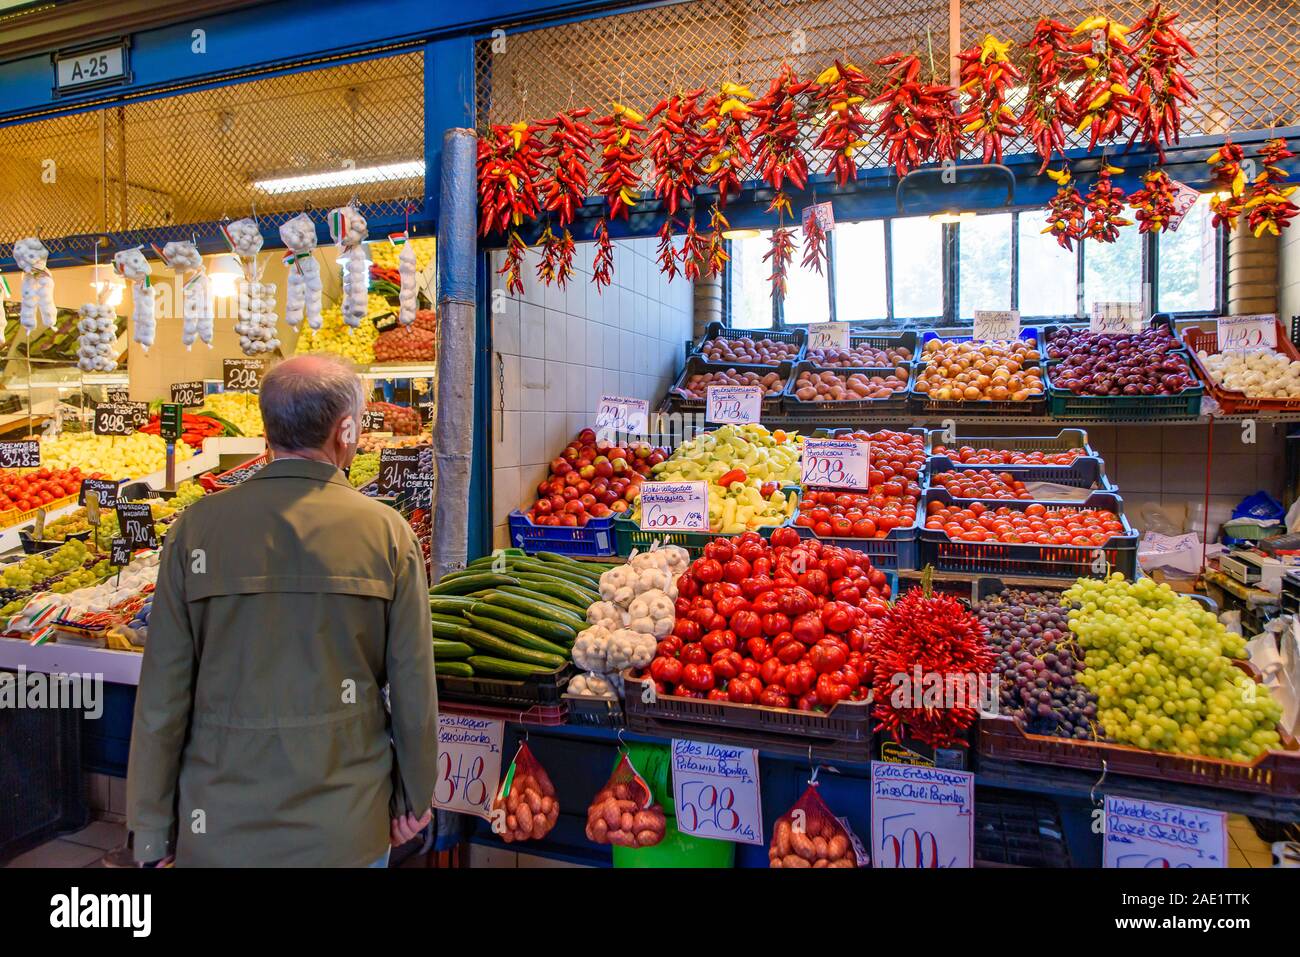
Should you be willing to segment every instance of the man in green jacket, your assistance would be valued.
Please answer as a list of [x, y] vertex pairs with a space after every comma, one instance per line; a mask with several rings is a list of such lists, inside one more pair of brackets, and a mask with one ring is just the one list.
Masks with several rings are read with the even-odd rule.
[[[355, 491], [343, 473], [355, 454], [365, 392], [358, 377], [343, 360], [316, 355], [290, 358], [266, 374], [259, 399], [272, 462], [239, 486], [204, 498], [186, 510], [169, 531], [162, 554], [136, 703], [128, 773], [128, 811], [137, 862], [156, 862], [174, 851], [177, 866], [384, 866], [390, 848], [414, 837], [428, 821], [435, 779], [437, 705], [424, 560], [414, 533], [396, 511]], [[381, 691], [388, 684], [391, 715]]]

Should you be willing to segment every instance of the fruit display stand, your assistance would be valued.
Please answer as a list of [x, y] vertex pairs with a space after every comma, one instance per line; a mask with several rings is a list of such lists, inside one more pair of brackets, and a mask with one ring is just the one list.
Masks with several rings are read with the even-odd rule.
[[577, 557], [604, 557], [616, 554], [616, 546], [614, 528], [615, 516], [603, 518], [589, 518], [586, 524], [580, 527], [535, 525], [524, 512], [515, 509], [508, 517], [510, 541], [512, 546], [531, 554], [536, 552], [545, 551]]
[[[1193, 367], [1209, 393], [1224, 413], [1233, 414], [1247, 414], [1261, 412], [1283, 412], [1300, 413], [1300, 398], [1280, 397], [1249, 397], [1245, 393], [1228, 389], [1215, 383], [1214, 378], [1198, 354], [1204, 352], [1208, 355], [1218, 355], [1219, 350], [1217, 329], [1203, 330], [1199, 328], [1190, 328], [1183, 331], [1183, 341], [1189, 352]], [[1276, 344], [1272, 351], [1294, 362], [1300, 360], [1300, 352], [1285, 334], [1280, 322], [1274, 319]]]
[[664, 405], [667, 411], [678, 413], [705, 413], [707, 406], [706, 396], [693, 396], [684, 394], [686, 384], [693, 375], [733, 371], [740, 373], [753, 373], [760, 377], [774, 372], [781, 381], [781, 389], [774, 393], [763, 397], [761, 405], [761, 414], [764, 420], [784, 415], [784, 390], [794, 376], [794, 362], [785, 362], [775, 365], [745, 364], [711, 364], [703, 357], [697, 354], [689, 357], [681, 374], [667, 395]]
[[786, 383], [782, 400], [785, 421], [791, 425], [819, 425], [831, 419], [844, 426], [854, 426], [859, 418], [870, 422], [869, 417], [894, 412], [904, 414], [909, 406], [909, 393], [911, 382], [915, 375], [913, 363], [903, 363], [909, 377], [908, 383], [888, 397], [832, 400], [800, 400], [796, 394], [796, 386], [800, 375], [805, 373], [814, 374], [829, 372], [844, 378], [858, 373], [868, 378], [893, 376], [896, 368], [849, 367], [843, 368], [822, 366], [805, 359], [794, 366]]

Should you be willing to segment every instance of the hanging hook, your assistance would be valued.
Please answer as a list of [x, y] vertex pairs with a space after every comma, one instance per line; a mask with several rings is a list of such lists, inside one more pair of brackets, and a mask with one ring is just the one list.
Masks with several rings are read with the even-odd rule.
[[1090, 789], [1090, 800], [1095, 805], [1101, 803], [1097, 800], [1096, 791], [1103, 783], [1106, 778], [1108, 771], [1108, 764], [1104, 756], [1102, 762], [1103, 769], [1100, 778], [1094, 783]]
[[624, 729], [620, 726], [617, 730], [617, 741], [620, 748], [626, 751], [626, 744], [624, 740]]

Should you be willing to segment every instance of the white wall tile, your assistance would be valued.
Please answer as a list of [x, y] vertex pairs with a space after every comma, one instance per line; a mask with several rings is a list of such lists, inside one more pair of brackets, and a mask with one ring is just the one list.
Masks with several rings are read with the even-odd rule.
[[498, 525], [506, 522], [509, 514], [516, 506], [520, 498], [520, 473], [517, 467], [510, 468], [494, 468], [493, 473], [493, 524]]
[[587, 392], [587, 367], [576, 364], [566, 364], [566, 386], [568, 398], [566, 408], [570, 413], [587, 414], [588, 407], [586, 402]]
[[566, 353], [565, 360], [573, 363], [587, 363], [586, 349], [588, 320], [580, 315], [569, 315], [566, 320], [566, 334], [565, 339]]
[[564, 312], [547, 308], [545, 322], [546, 330], [546, 341], [545, 358], [549, 361], [564, 361], [568, 353], [567, 337], [568, 333], [568, 317]]
[[522, 359], [520, 363], [520, 409], [527, 411], [546, 411], [546, 364], [544, 359], [530, 356]]
[[503, 311], [492, 313], [492, 345], [495, 350], [507, 355], [518, 355], [520, 347], [520, 317], [518, 300], [507, 297], [501, 297], [500, 301]]
[[571, 437], [567, 427], [567, 412], [546, 412], [546, 436], [547, 462], [559, 455]]
[[544, 285], [544, 302], [547, 309], [567, 313], [567, 294], [566, 290], [560, 288], [557, 283], [552, 282], [550, 285]]
[[524, 303], [520, 309], [521, 332], [520, 337], [521, 355], [540, 359], [545, 358], [546, 342], [546, 314], [544, 308], [531, 303]]
[[589, 278], [580, 273], [576, 273], [569, 282], [565, 292], [566, 300], [565, 310], [568, 314], [578, 316], [588, 316], [587, 308], [586, 287], [591, 284]]
[[565, 382], [565, 372], [566, 364], [561, 361], [552, 361], [548, 359], [545, 364], [546, 368], [545, 408], [546, 412], [567, 412], [567, 386]]
[[546, 445], [546, 425], [544, 412], [525, 411], [520, 413], [519, 436], [519, 464], [524, 467], [542, 463], [549, 462], [553, 455]]
[[600, 367], [604, 364], [604, 335], [603, 326], [589, 318], [586, 323], [585, 332], [586, 342], [585, 349], [586, 363], [591, 366]]
[[517, 467], [520, 463], [520, 411], [507, 411], [494, 415], [491, 446], [492, 450], [492, 462], [494, 467]]
[[502, 381], [498, 381], [495, 375], [496, 369], [494, 365], [492, 382], [493, 408], [503, 408], [508, 411], [519, 410], [522, 406], [521, 373], [521, 359], [515, 355], [499, 355], [494, 361], [501, 363], [502, 373]]
[[613, 325], [607, 325], [603, 327], [604, 344], [603, 349], [603, 365], [608, 369], [618, 370], [622, 361], [621, 342], [621, 331]]

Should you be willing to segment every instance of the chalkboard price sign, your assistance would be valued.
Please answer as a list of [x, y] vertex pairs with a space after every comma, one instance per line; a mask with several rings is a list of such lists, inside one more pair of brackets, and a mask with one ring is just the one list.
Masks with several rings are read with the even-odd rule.
[[150, 505], [146, 502], [118, 502], [115, 507], [123, 537], [128, 545], [133, 548], [158, 548]]
[[78, 505], [86, 506], [88, 493], [94, 493], [97, 497], [99, 508], [116, 508], [119, 488], [119, 482], [114, 480], [88, 478], [81, 481], [78, 499]]
[[0, 442], [0, 467], [7, 468], [34, 468], [40, 466], [40, 451], [39, 442], [34, 440], [12, 441]]
[[380, 496], [394, 495], [406, 489], [409, 476], [419, 472], [419, 448], [385, 448], [380, 451], [380, 468], [378, 478]]
[[130, 564], [133, 554], [133, 550], [125, 538], [118, 537], [111, 539], [110, 548], [110, 565], [121, 568]]
[[187, 408], [199, 407], [203, 404], [205, 396], [205, 387], [202, 381], [173, 382], [170, 387], [170, 398], [172, 403], [179, 404]]
[[223, 382], [225, 391], [232, 392], [259, 393], [264, 369], [264, 363], [260, 359], [242, 358], [223, 358]]

